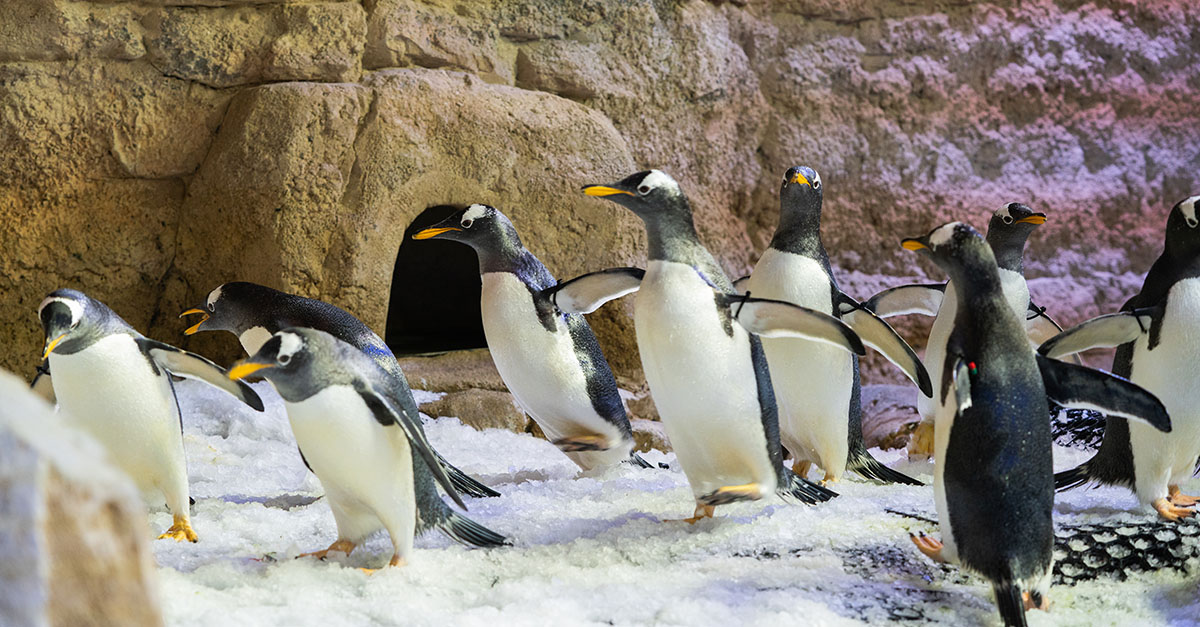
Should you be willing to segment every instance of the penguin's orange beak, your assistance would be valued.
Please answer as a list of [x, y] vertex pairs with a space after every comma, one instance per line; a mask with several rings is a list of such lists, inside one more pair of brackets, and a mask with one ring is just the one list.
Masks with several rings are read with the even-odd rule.
[[1024, 218], [1015, 221], [1018, 223], [1029, 223], [1035, 225], [1040, 225], [1046, 222], [1047, 218], [1044, 214], [1033, 214]]
[[232, 380], [238, 380], [243, 379], [263, 369], [271, 367], [273, 364], [266, 364], [251, 362], [243, 360], [235, 364], [228, 372], [228, 377]]
[[461, 228], [453, 227], [442, 227], [438, 228], [428, 228], [418, 232], [411, 237], [415, 240], [425, 240], [450, 231], [461, 231]]
[[204, 310], [197, 308], [193, 308], [183, 312], [179, 315], [179, 319], [189, 315], [201, 314], [203, 316], [201, 320], [184, 331], [185, 336], [194, 334], [200, 330], [200, 326], [210, 318], [209, 314]]
[[928, 248], [926, 245], [917, 239], [906, 239], [902, 241], [902, 247], [908, 250], [915, 251]]
[[811, 186], [810, 182], [798, 169], [790, 180], [791, 183], [808, 185]]
[[586, 195], [596, 197], [602, 197], [618, 194], [635, 195], [630, 192], [612, 187], [601, 185], [592, 185], [583, 187], [583, 191]]
[[54, 349], [66, 336], [65, 333], [50, 340], [46, 343], [42, 359], [45, 360], [48, 356]]

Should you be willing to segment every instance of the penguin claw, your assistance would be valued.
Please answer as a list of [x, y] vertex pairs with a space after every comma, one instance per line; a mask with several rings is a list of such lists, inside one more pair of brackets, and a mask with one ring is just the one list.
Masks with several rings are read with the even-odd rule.
[[693, 525], [701, 520], [714, 517], [715, 506], [709, 505], [697, 504], [695, 509], [693, 516], [685, 519], [669, 520], [664, 522], [682, 522]]
[[1174, 505], [1180, 507], [1194, 507], [1200, 500], [1196, 497], [1183, 494], [1178, 485], [1171, 485], [1168, 489], [1168, 500]]
[[188, 519], [180, 516], [175, 516], [172, 526], [165, 532], [159, 535], [157, 539], [173, 539], [178, 542], [186, 540], [193, 543], [198, 542], [198, 536], [192, 528]]
[[1192, 510], [1177, 506], [1165, 498], [1160, 498], [1153, 501], [1152, 505], [1162, 518], [1172, 522], [1178, 521], [1181, 518], [1185, 518], [1193, 516], [1196, 513]]
[[299, 554], [296, 559], [308, 557], [314, 557], [320, 560], [324, 560], [329, 552], [341, 552], [349, 556], [356, 546], [353, 542], [346, 540], [339, 539], [331, 544], [328, 548], [322, 550]]
[[943, 563], [947, 562], [942, 553], [944, 547], [943, 543], [921, 531], [915, 536], [909, 535], [912, 541], [919, 551], [935, 562]]

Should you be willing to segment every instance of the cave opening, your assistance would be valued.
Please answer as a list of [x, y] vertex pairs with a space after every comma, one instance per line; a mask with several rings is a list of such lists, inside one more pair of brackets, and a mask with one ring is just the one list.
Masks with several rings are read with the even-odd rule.
[[412, 240], [413, 234], [437, 223], [462, 208], [450, 205], [438, 205], [427, 208], [408, 225], [397, 254], [390, 293], [385, 336], [385, 341], [398, 357], [486, 347], [480, 309], [481, 285], [477, 258], [473, 249], [461, 243], [436, 239]]

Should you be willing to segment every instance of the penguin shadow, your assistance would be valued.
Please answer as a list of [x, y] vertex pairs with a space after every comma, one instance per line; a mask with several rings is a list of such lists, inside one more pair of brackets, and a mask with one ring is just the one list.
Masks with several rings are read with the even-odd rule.
[[[229, 503], [239, 505], [257, 503], [265, 507], [287, 511], [300, 507], [311, 505], [324, 497], [324, 495], [315, 496], [300, 494], [282, 494], [275, 496], [269, 496], [226, 495], [215, 499]], [[204, 501], [209, 499], [200, 499]]]

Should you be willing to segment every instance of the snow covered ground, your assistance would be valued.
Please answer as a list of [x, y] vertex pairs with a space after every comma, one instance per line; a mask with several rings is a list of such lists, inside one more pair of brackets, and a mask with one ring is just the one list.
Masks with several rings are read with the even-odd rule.
[[[384, 566], [392, 550], [385, 537], [376, 537], [343, 562], [292, 558], [301, 552], [324, 548], [335, 539], [335, 525], [317, 480], [301, 464], [278, 396], [265, 384], [256, 384], [268, 411], [257, 414], [202, 384], [186, 381], [179, 385], [199, 544], [155, 541], [165, 615], [169, 625], [488, 625], [693, 625], [999, 624], [986, 583], [924, 559], [908, 541], [908, 530], [937, 531], [930, 525], [884, 512], [888, 508], [934, 516], [932, 487], [877, 486], [850, 479], [834, 486], [842, 497], [818, 506], [789, 505], [775, 499], [718, 508], [719, 518], [694, 525], [667, 521], [692, 515], [692, 498], [680, 471], [622, 466], [597, 476], [584, 476], [548, 442], [504, 431], [478, 432], [453, 419], [426, 420], [430, 439], [447, 458], [504, 494], [498, 499], [466, 499], [472, 519], [512, 537], [514, 547], [470, 551], [435, 533], [420, 538], [412, 564], [367, 575], [356, 568]], [[1032, 625], [1193, 625], [1200, 622], [1197, 575], [1159, 572], [1051, 588], [1052, 611], [1028, 613]], [[1151, 512], [1123, 513], [1136, 502], [1125, 489], [1075, 490], [1059, 496], [1055, 522], [1152, 518]], [[900, 451], [874, 452], [882, 461], [929, 482], [932, 465], [902, 461]], [[1089, 453], [1059, 448], [1057, 470], [1084, 460]], [[160, 508], [150, 515], [155, 534], [169, 527], [170, 515]], [[653, 462], [673, 463], [673, 456], [655, 452], [644, 455]], [[1200, 488], [1195, 480], [1184, 491], [1195, 494]]]

